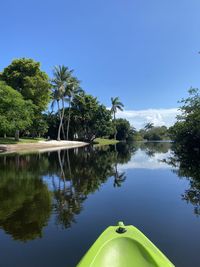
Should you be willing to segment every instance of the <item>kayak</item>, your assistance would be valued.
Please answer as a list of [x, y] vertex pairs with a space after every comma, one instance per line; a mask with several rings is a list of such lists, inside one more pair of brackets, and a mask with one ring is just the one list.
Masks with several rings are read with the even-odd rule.
[[78, 267], [175, 267], [170, 261], [149, 239], [140, 231], [135, 227], [131, 225], [127, 226], [124, 225], [123, 222], [119, 222], [117, 226], [109, 226], [99, 237], [81, 260], [77, 266]]

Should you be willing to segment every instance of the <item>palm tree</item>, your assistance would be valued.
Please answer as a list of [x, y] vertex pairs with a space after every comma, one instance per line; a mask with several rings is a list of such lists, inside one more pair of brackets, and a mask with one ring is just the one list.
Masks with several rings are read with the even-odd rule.
[[[52, 81], [53, 87], [53, 94], [54, 98], [57, 103], [58, 107], [58, 111], [60, 120], [60, 122], [58, 130], [57, 140], [60, 141], [60, 135], [61, 129], [63, 126], [64, 112], [65, 106], [64, 104], [66, 100], [67, 94], [67, 89], [68, 83], [71, 77], [73, 70], [69, 70], [69, 68], [63, 65], [61, 67], [60, 65], [54, 67], [53, 74], [54, 77]], [[60, 100], [62, 104], [62, 108], [60, 110]]]
[[153, 128], [154, 126], [155, 125], [151, 122], [147, 123], [144, 127], [145, 131], [147, 131]]
[[116, 141], [116, 138], [117, 132], [116, 127], [116, 114], [118, 110], [123, 111], [123, 108], [124, 106], [122, 102], [120, 102], [119, 97], [114, 97], [116, 98], [111, 97], [111, 104], [112, 102], [111, 113], [113, 114], [115, 126], [115, 133], [114, 137]]
[[[60, 105], [60, 101], [62, 96], [60, 90], [59, 91], [56, 87], [52, 89], [54, 90], [53, 91], [51, 95], [52, 101], [51, 106], [52, 112], [54, 108], [54, 105], [57, 104], [57, 108], [60, 121], [61, 119]], [[65, 137], [64, 128], [62, 124], [62, 131], [64, 139], [65, 139]]]
[[75, 77], [70, 77], [67, 87], [67, 93], [69, 106], [68, 107], [68, 112], [67, 129], [67, 141], [69, 138], [69, 128], [70, 124], [71, 108], [71, 103], [74, 97], [74, 96], [83, 91], [80, 87], [80, 81]]

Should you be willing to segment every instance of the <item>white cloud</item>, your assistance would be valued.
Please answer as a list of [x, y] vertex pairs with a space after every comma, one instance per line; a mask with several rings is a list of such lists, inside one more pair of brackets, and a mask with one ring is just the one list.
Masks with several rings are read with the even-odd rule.
[[121, 165], [119, 163], [118, 170], [122, 171], [130, 169], [152, 169], [150, 170], [159, 169], [171, 169], [171, 166], [163, 162], [162, 160], [170, 157], [171, 156], [171, 152], [169, 151], [166, 153], [156, 153], [151, 157], [148, 156], [145, 152], [140, 149], [132, 156], [132, 157], [130, 161], [126, 164]]
[[169, 109], [156, 109], [136, 110], [130, 110], [118, 111], [116, 115], [118, 119], [119, 118], [124, 118], [128, 120], [129, 120], [130, 124], [136, 128], [136, 129], [140, 129], [144, 127], [145, 124], [151, 122], [156, 126], [160, 126], [164, 125], [168, 127], [173, 125], [176, 121], [176, 117], [179, 113], [178, 109], [176, 108], [173, 108]]

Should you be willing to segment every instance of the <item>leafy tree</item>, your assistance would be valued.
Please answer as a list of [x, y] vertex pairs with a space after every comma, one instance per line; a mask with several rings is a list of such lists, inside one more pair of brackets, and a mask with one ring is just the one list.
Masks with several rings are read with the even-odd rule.
[[[115, 97], [114, 99], [112, 96], [111, 101], [112, 106], [111, 109], [111, 113], [113, 114], [114, 120], [114, 125], [116, 122], [116, 114], [118, 110], [121, 110], [122, 111], [124, 106], [122, 102], [120, 102], [119, 97]], [[116, 124], [115, 127], [115, 131], [114, 138], [116, 139], [117, 132], [116, 128]]]
[[182, 99], [179, 103], [181, 104], [180, 110], [181, 114], [177, 116], [177, 122], [169, 129], [170, 135], [173, 141], [173, 155], [167, 161], [171, 166], [175, 167], [175, 171], [179, 177], [186, 177], [189, 182], [189, 187], [181, 197], [189, 203], [191, 203], [194, 207], [194, 212], [196, 215], [200, 215], [200, 150], [200, 93], [199, 89], [195, 88], [189, 88], [189, 95], [186, 99]]
[[80, 94], [75, 96], [72, 103], [71, 115], [72, 121], [72, 127], [73, 135], [78, 135], [78, 138], [83, 140], [92, 141], [94, 138], [102, 136], [109, 135], [113, 132], [111, 117], [111, 113], [104, 105], [100, 105], [96, 98], [90, 95], [83, 93]]
[[40, 137], [45, 135], [48, 131], [49, 126], [46, 120], [46, 115], [44, 114], [40, 114], [36, 117], [34, 117], [34, 118], [31, 125], [28, 129], [30, 132], [32, 136], [32, 137], [36, 137], [36, 136]]
[[115, 122], [116, 124], [116, 132], [117, 130], [116, 139], [119, 140], [129, 140], [133, 139], [134, 133], [135, 133], [135, 129], [132, 127], [131, 126], [128, 120], [120, 118], [118, 120], [117, 118]]
[[168, 134], [168, 130], [166, 126], [160, 126], [162, 127], [157, 126], [159, 127], [153, 127], [148, 130], [145, 130], [144, 133], [144, 139], [154, 141], [152, 140], [156, 141], [169, 139]]
[[47, 131], [45, 135], [46, 137], [50, 137], [52, 139], [56, 139], [57, 137], [58, 128], [60, 123], [60, 119], [58, 115], [58, 111], [57, 113], [49, 112], [43, 115], [43, 119], [45, 120], [47, 125], [48, 125], [48, 127]]
[[32, 123], [33, 114], [34, 106], [30, 100], [24, 100], [21, 94], [9, 86], [4, 83], [5, 82], [0, 81], [0, 130], [1, 134], [12, 134], [17, 130], [23, 130], [30, 126]]
[[49, 102], [50, 98], [50, 88], [49, 79], [46, 73], [40, 70], [40, 63], [35, 61], [32, 59], [24, 58], [20, 58], [22, 59], [17, 59], [13, 60], [11, 64], [2, 71], [1, 75], [1, 79], [7, 83], [10, 86], [16, 90], [21, 93], [25, 100], [32, 100], [33, 104], [38, 108], [38, 113], [44, 110]]
[[103, 104], [99, 105], [97, 110], [94, 116], [93, 120], [95, 133], [94, 132], [95, 137], [107, 137], [113, 134], [114, 130], [112, 122], [112, 117], [111, 113]]
[[141, 130], [137, 131], [134, 131], [133, 138], [132, 136], [132, 141], [137, 141], [135, 142], [139, 141], [143, 141], [143, 133], [142, 135]]
[[189, 97], [185, 99], [183, 99], [179, 102], [183, 105], [180, 107], [181, 115], [177, 116], [177, 121], [174, 126], [171, 127], [170, 130], [171, 137], [180, 148], [180, 149], [190, 151], [198, 150], [199, 152], [200, 144], [200, 93], [199, 89], [191, 88], [189, 91]]
[[[14, 89], [18, 91], [23, 97], [26, 100], [32, 101], [34, 108], [34, 116], [31, 118], [35, 121], [33, 124], [36, 122], [41, 115], [41, 112], [45, 110], [50, 99], [50, 86], [49, 79], [46, 73], [40, 70], [40, 63], [35, 61], [32, 59], [24, 58], [20, 58], [22, 59], [17, 59], [13, 60], [11, 64], [3, 70], [0, 76], [0, 79], [6, 82], [10, 86]], [[18, 129], [16, 132], [16, 138], [19, 139]], [[33, 130], [35, 128], [29, 128], [29, 131]], [[35, 130], [32, 134], [33, 135], [35, 134]], [[41, 131], [42, 133], [45, 129]], [[22, 130], [26, 130], [25, 128]]]

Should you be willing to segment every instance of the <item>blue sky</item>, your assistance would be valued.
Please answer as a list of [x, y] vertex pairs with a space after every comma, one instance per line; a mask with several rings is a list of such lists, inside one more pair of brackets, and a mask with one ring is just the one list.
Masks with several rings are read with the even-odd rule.
[[125, 109], [130, 111], [170, 109], [178, 107], [177, 101], [187, 95], [187, 89], [191, 86], [200, 87], [200, 56], [198, 52], [200, 48], [200, 0], [194, 0], [84, 0], [39, 0], [1, 0], [0, 13], [1, 40], [0, 45], [1, 56], [0, 65], [0, 71], [15, 58], [22, 57], [29, 57], [41, 62], [42, 67], [51, 77], [53, 65], [64, 64], [75, 69], [75, 73], [82, 82], [82, 87], [89, 93], [98, 97], [101, 102], [110, 107], [110, 96], [118, 96], [125, 105]]

